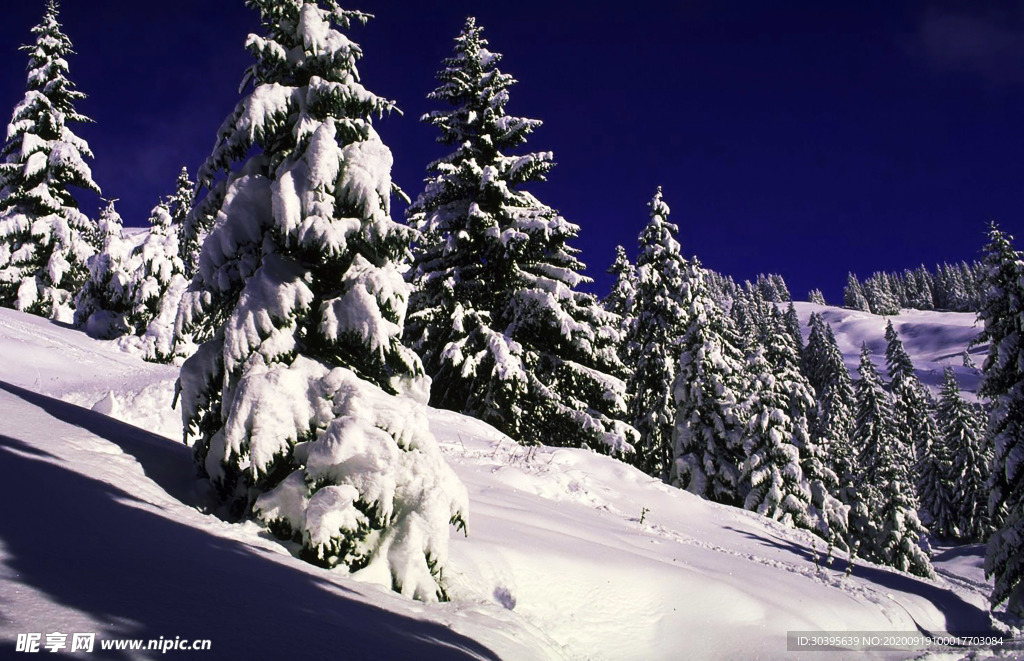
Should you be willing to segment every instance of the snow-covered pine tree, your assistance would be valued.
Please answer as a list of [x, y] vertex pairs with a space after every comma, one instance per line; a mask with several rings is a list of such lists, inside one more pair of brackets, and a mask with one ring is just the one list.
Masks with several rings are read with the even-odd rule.
[[779, 298], [778, 302], [783, 303], [791, 302], [792, 298], [791, 294], [785, 281], [781, 274], [769, 274], [769, 277], [775, 285], [775, 289], [778, 294]]
[[989, 539], [985, 567], [986, 576], [995, 578], [991, 600], [993, 607], [1007, 601], [1008, 611], [1024, 618], [1024, 345], [1024, 262], [1021, 255], [1013, 246], [1012, 237], [1004, 233], [993, 223], [989, 231], [989, 241], [984, 250], [984, 295], [978, 318], [985, 324], [978, 342], [988, 342], [989, 350], [983, 365], [983, 381], [978, 393], [989, 402], [989, 417], [986, 433], [987, 443], [993, 452], [989, 485], [989, 518], [996, 530]]
[[738, 287], [729, 310], [729, 315], [739, 341], [739, 345], [744, 355], [751, 354], [758, 342], [759, 333], [756, 320], [756, 314], [752, 309], [751, 293], [745, 287]]
[[135, 268], [132, 279], [131, 309], [128, 318], [134, 333], [142, 337], [144, 358], [156, 362], [170, 362], [175, 356], [174, 327], [180, 302], [188, 286], [188, 281], [184, 276], [184, 266], [179, 253], [179, 226], [173, 226], [173, 209], [182, 210], [173, 197], [169, 202], [159, 202], [150, 213], [150, 231], [144, 240], [135, 249], [132, 255]]
[[840, 548], [846, 548], [847, 524], [847, 508], [833, 495], [839, 487], [839, 479], [825, 464], [821, 451], [812, 438], [810, 431], [815, 409], [815, 393], [800, 370], [800, 357], [791, 335], [787, 331], [788, 321], [772, 304], [768, 316], [772, 327], [763, 337], [762, 346], [755, 350], [749, 368], [753, 381], [753, 389], [748, 406], [747, 436], [744, 443], [745, 459], [741, 467], [741, 491], [747, 491], [745, 505], [748, 509], [772, 511], [772, 518], [791, 521], [792, 525], [810, 530]]
[[817, 288], [811, 290], [808, 294], [808, 301], [811, 303], [824, 306], [827, 305], [825, 298], [821, 290]]
[[[619, 244], [616, 248], [616, 258], [608, 273], [616, 277], [609, 294], [601, 302], [602, 306], [620, 318], [619, 329], [622, 339], [619, 343], [618, 352], [621, 361], [624, 366], [632, 366], [634, 362], [634, 347], [628, 344], [627, 338], [635, 321], [637, 282], [636, 268], [630, 261], [623, 247]], [[631, 369], [626, 367], [627, 373]]]
[[743, 458], [743, 444], [747, 415], [743, 408], [744, 396], [750, 389], [739, 340], [730, 318], [712, 300], [705, 285], [703, 269], [696, 257], [687, 263], [681, 291], [682, 300], [687, 303], [686, 324], [681, 341], [680, 365], [673, 392], [677, 409], [673, 441], [673, 462], [670, 472], [670, 483], [713, 501], [741, 507], [746, 497], [739, 482], [739, 466]]
[[769, 275], [759, 274], [756, 278], [755, 287], [762, 299], [768, 302], [782, 302], [782, 293], [778, 290], [776, 280]]
[[550, 152], [511, 155], [507, 152], [522, 145], [540, 122], [508, 115], [505, 109], [514, 79], [496, 68], [501, 56], [488, 50], [475, 20], [469, 17], [456, 40], [455, 51], [437, 77], [441, 85], [428, 96], [450, 107], [427, 114], [423, 120], [441, 130], [440, 143], [455, 146], [455, 151], [431, 164], [425, 190], [409, 209], [409, 222], [422, 232], [410, 277], [415, 289], [406, 326], [409, 343], [420, 353], [432, 378], [431, 404], [479, 417], [521, 442], [590, 447], [606, 452], [629, 453], [636, 432], [625, 423], [625, 370], [617, 354], [620, 318], [601, 307], [594, 296], [577, 290], [587, 280], [575, 248], [568, 244], [580, 230], [520, 186], [544, 180], [553, 163]]
[[812, 419], [811, 437], [822, 453], [827, 467], [835, 474], [839, 482], [839, 488], [836, 494], [847, 505], [854, 504], [855, 482], [853, 461], [856, 454], [852, 445], [851, 437], [855, 414], [856, 400], [852, 382], [831, 327], [820, 314], [812, 314], [810, 320], [810, 332], [804, 354], [804, 371], [817, 396], [817, 413]]
[[[911, 360], [891, 321], [888, 321], [885, 332], [886, 346], [886, 362], [890, 380], [889, 390], [891, 394], [896, 427], [901, 433], [897, 436], [905, 450], [898, 455], [906, 464], [905, 469], [908, 474], [923, 477], [927, 474], [929, 480], [942, 470], [935, 466], [925, 467], [926, 459], [932, 455], [932, 461], [941, 461], [940, 457], [929, 451], [938, 434], [932, 415], [933, 404], [931, 396], [918, 378]], [[936, 503], [926, 502], [924, 511], [929, 512], [940, 506]], [[923, 485], [917, 483], [919, 492]]]
[[[165, 202], [170, 218], [169, 225], [176, 226], [179, 232], [184, 225], [195, 203], [195, 194], [196, 184], [191, 179], [186, 166], [182, 166], [176, 181], [174, 194]], [[196, 258], [198, 259], [198, 246], [196, 246], [197, 253]]]
[[804, 347], [804, 342], [802, 333], [802, 329], [798, 314], [792, 301], [789, 301], [783, 318], [784, 322], [784, 330], [788, 333], [799, 358], [803, 351]]
[[983, 423], [972, 406], [962, 398], [953, 368], [947, 367], [944, 372], [944, 382], [937, 410], [938, 427], [941, 432], [941, 446], [948, 460], [945, 487], [954, 517], [952, 529], [953, 536], [965, 541], [977, 542], [986, 540], [990, 532], [988, 521], [988, 492], [987, 485], [990, 474], [991, 455], [985, 445]]
[[870, 311], [875, 314], [888, 316], [898, 314], [900, 309], [898, 298], [893, 291], [888, 278], [884, 272], [877, 272], [865, 281], [863, 288], [864, 295], [867, 300]]
[[29, 55], [27, 90], [24, 99], [15, 107], [3, 147], [0, 151], [0, 305], [68, 322], [72, 321], [74, 297], [89, 276], [88, 259], [98, 250], [100, 241], [95, 225], [80, 211], [69, 187], [100, 192], [84, 159], [93, 157], [86, 141], [74, 134], [68, 124], [90, 122], [88, 118], [75, 110], [74, 104], [85, 97], [67, 77], [68, 69], [67, 56], [73, 52], [71, 43], [58, 22], [58, 2], [49, 0], [40, 24], [32, 28], [36, 44], [22, 47]]
[[617, 244], [615, 260], [607, 272], [615, 277], [610, 293], [602, 301], [603, 306], [608, 310], [624, 318], [632, 317], [636, 306], [637, 277], [636, 268], [630, 261], [623, 246]]
[[193, 446], [197, 465], [233, 515], [255, 514], [277, 536], [298, 541], [303, 557], [317, 564], [342, 567], [420, 600], [443, 598], [449, 522], [462, 525], [467, 509], [466, 491], [444, 460], [421, 407], [427, 385], [418, 358], [400, 342], [408, 291], [398, 266], [407, 253], [412, 232], [390, 218], [392, 155], [373, 128], [373, 120], [394, 107], [362, 86], [355, 66], [363, 51], [339, 31], [369, 15], [341, 9], [333, 0], [247, 0], [259, 12], [265, 35], [250, 35], [246, 44], [255, 60], [245, 79], [253, 85], [219, 130], [215, 149], [198, 175], [204, 187], [214, 186], [205, 202], [216, 221], [203, 245], [198, 271], [182, 303], [178, 323], [206, 340], [183, 365], [179, 382], [186, 441]]
[[766, 358], [764, 348], [757, 348], [750, 359], [749, 370], [752, 376], [752, 390], [747, 407], [747, 426], [744, 431], [743, 452], [744, 456], [739, 467], [739, 490], [745, 493], [743, 507], [791, 526], [811, 530], [815, 528], [811, 513], [811, 491], [801, 469], [799, 452], [794, 442], [795, 422], [789, 415], [789, 394], [785, 383], [780, 382]]
[[649, 221], [638, 238], [639, 251], [636, 268], [637, 284], [634, 321], [625, 339], [633, 369], [626, 382], [628, 420], [639, 433], [639, 439], [635, 446], [635, 464], [649, 474], [667, 480], [672, 458], [672, 433], [674, 428], [675, 410], [672, 389], [679, 366], [680, 352], [679, 340], [686, 325], [688, 310], [681, 297], [686, 263], [676, 236], [679, 228], [668, 220], [670, 211], [659, 187], [649, 205]]
[[912, 274], [915, 280], [916, 286], [916, 296], [913, 300], [909, 301], [909, 306], [916, 309], [925, 310], [932, 310], [935, 306], [931, 274], [925, 266], [921, 265]]
[[849, 272], [846, 286], [844, 289], [844, 307], [855, 310], [864, 311], [870, 311], [870, 307], [862, 286], [855, 274]]
[[925, 577], [932, 577], [934, 573], [927, 555], [919, 543], [925, 532], [917, 516], [918, 506], [910, 476], [901, 457], [900, 443], [897, 439], [891, 403], [865, 343], [862, 347], [856, 393], [856, 417], [853, 433], [854, 444], [859, 450], [858, 462], [862, 471], [857, 487], [858, 499], [851, 513], [851, 535], [859, 541], [859, 554], [865, 558]]
[[130, 332], [131, 293], [132, 279], [130, 258], [131, 244], [123, 235], [123, 222], [115, 207], [115, 200], [110, 200], [101, 212], [97, 224], [97, 231], [100, 238], [100, 251], [88, 258], [89, 276], [75, 298], [74, 324], [92, 337], [100, 339], [112, 339]]

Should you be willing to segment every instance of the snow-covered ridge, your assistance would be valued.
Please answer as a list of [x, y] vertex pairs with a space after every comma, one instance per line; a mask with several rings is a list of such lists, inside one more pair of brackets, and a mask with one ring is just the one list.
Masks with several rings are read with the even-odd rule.
[[[886, 568], [857, 564], [848, 578], [843, 557], [827, 560], [822, 540], [743, 511], [715, 505], [668, 486], [616, 460], [583, 450], [520, 447], [484, 423], [446, 411], [430, 410], [429, 423], [447, 459], [469, 491], [471, 519], [467, 538], [453, 529], [447, 579], [452, 602], [433, 605], [412, 602], [341, 572], [319, 569], [297, 559], [254, 524], [228, 524], [195, 508], [201, 500], [188, 449], [180, 444], [179, 415], [170, 406], [177, 369], [143, 362], [116, 347], [40, 318], [0, 308], [0, 498], [10, 505], [0, 530], [0, 649], [11, 649], [18, 632], [97, 631], [101, 638], [211, 638], [214, 658], [283, 657], [299, 649], [310, 658], [346, 658], [690, 659], [785, 658], [787, 630], [985, 631], [989, 624], [980, 548], [970, 547], [935, 556], [939, 580], [927, 581]], [[959, 363], [974, 321], [966, 315], [911, 313], [893, 319], [921, 373]], [[881, 339], [885, 318], [798, 303], [802, 319], [812, 310], [825, 311], [845, 352]]]

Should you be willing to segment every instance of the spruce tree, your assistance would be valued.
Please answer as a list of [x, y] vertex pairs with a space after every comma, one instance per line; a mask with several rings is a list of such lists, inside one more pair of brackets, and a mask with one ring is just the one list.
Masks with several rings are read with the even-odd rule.
[[577, 289], [589, 280], [582, 274], [584, 267], [570, 243], [580, 229], [521, 188], [526, 183], [543, 181], [553, 164], [550, 152], [510, 155], [541, 122], [507, 115], [505, 108], [514, 79], [496, 68], [501, 56], [488, 51], [479, 26], [470, 17], [456, 39], [455, 51], [437, 77], [441, 85], [428, 96], [449, 106], [425, 115], [423, 120], [440, 130], [440, 142], [456, 149], [430, 165], [426, 188], [409, 209], [409, 222], [421, 232], [410, 277], [415, 289], [407, 324], [408, 341], [419, 352], [432, 379], [431, 404], [481, 418], [521, 442], [590, 447], [607, 452], [628, 453], [636, 433], [625, 423], [624, 370], [618, 356], [620, 318], [600, 307], [596, 298]]
[[839, 479], [825, 464], [823, 454], [811, 435], [812, 420], [815, 414], [815, 393], [800, 370], [800, 357], [794, 342], [786, 330], [787, 320], [772, 305], [769, 317], [772, 327], [750, 361], [753, 390], [748, 408], [749, 419], [744, 447], [746, 456], [741, 468], [742, 490], [747, 490], [745, 506], [750, 509], [775, 511], [774, 519], [783, 516], [797, 527], [805, 528], [844, 549], [847, 532], [847, 508], [834, 496], [839, 486]]
[[144, 357], [155, 362], [169, 362], [175, 357], [174, 326], [180, 302], [188, 285], [188, 281], [184, 275], [184, 265], [179, 253], [179, 226], [173, 226], [174, 210], [181, 211], [173, 196], [170, 201], [158, 203], [151, 212], [149, 234], [135, 249], [132, 256], [135, 263], [132, 292], [132, 306], [128, 317], [134, 333], [142, 338]]
[[615, 260], [607, 272], [616, 278], [609, 293], [602, 301], [603, 307], [625, 319], [633, 317], [635, 312], [637, 291], [637, 269], [630, 261], [623, 246], [617, 244]]
[[844, 289], [844, 307], [855, 310], [862, 311], [870, 311], [870, 307], [862, 286], [854, 273], [848, 273], [847, 285]]
[[988, 342], [988, 354], [983, 365], [983, 381], [978, 393], [988, 401], [990, 410], [985, 440], [993, 452], [989, 485], [989, 517], [996, 530], [989, 539], [985, 567], [986, 575], [993, 578], [995, 584], [991, 600], [993, 607], [1007, 601], [1007, 611], [1024, 617], [1024, 345], [1024, 261], [1012, 243], [1012, 237], [1000, 231], [993, 222], [989, 232], [989, 241], [984, 250], [983, 297], [978, 319], [985, 324], [978, 343]]
[[27, 91], [24, 98], [15, 108], [0, 155], [0, 305], [68, 322], [72, 320], [74, 297], [89, 276], [88, 260], [98, 249], [100, 240], [95, 226], [79, 209], [70, 187], [100, 192], [84, 159], [93, 157], [86, 141], [74, 134], [69, 124], [91, 122], [75, 110], [74, 104], [85, 97], [67, 77], [68, 69], [67, 57], [73, 52], [71, 43], [58, 22], [58, 2], [49, 0], [42, 21], [32, 29], [36, 44], [22, 47], [29, 55]]
[[666, 478], [672, 459], [671, 443], [675, 412], [672, 389], [679, 366], [680, 352], [679, 340], [686, 323], [687, 310], [681, 298], [686, 261], [682, 256], [676, 236], [678, 228], [668, 220], [670, 211], [659, 188], [650, 203], [649, 221], [638, 238], [637, 281], [635, 319], [625, 339], [634, 368], [626, 383], [629, 421], [639, 433], [635, 457], [635, 464], [650, 475]]
[[789, 301], [784, 316], [784, 329], [792, 341], [798, 357], [803, 351], [804, 347], [804, 343], [801, 326], [798, 314], [792, 301]]
[[859, 450], [858, 462], [862, 471], [857, 487], [858, 501], [855, 505], [851, 533], [859, 542], [859, 554], [868, 559], [925, 577], [934, 576], [927, 554], [919, 546], [925, 531], [917, 516], [917, 501], [909, 472], [902, 457], [890, 401], [865, 343], [862, 348], [858, 380], [855, 385], [856, 395], [856, 417], [853, 433], [854, 444]]
[[826, 301], [822, 292], [819, 288], [811, 289], [808, 295], [808, 300], [810, 303], [824, 306], [827, 305]]
[[100, 339], [112, 339], [130, 332], [131, 295], [132, 279], [130, 258], [131, 244], [124, 236], [122, 219], [115, 208], [115, 201], [111, 199], [101, 213], [96, 226], [100, 240], [100, 251], [88, 259], [89, 276], [75, 299], [74, 323], [92, 337]]
[[444, 461], [421, 407], [427, 386], [419, 359], [400, 342], [408, 289], [399, 270], [413, 233], [390, 218], [392, 155], [374, 130], [374, 119], [393, 109], [393, 103], [372, 93], [360, 83], [356, 63], [363, 51], [339, 31], [369, 16], [341, 9], [333, 0], [247, 0], [259, 13], [265, 34], [249, 36], [246, 44], [255, 61], [245, 78], [252, 85], [220, 129], [214, 150], [198, 175], [207, 192], [203, 214], [219, 218], [203, 245], [198, 271], [182, 303], [179, 322], [204, 342], [183, 365], [179, 382], [187, 442], [192, 445], [199, 472], [209, 480], [231, 515], [253, 514], [277, 536], [297, 541], [303, 557], [316, 564], [353, 570], [420, 600], [443, 598], [449, 522], [463, 524], [467, 492]]
[[743, 457], [743, 445], [747, 415], [744, 409], [744, 395], [750, 388], [738, 337], [730, 319], [711, 298], [705, 283], [703, 269], [697, 259], [687, 262], [680, 296], [687, 306], [686, 325], [681, 338], [680, 364], [673, 392], [677, 409], [673, 441], [673, 463], [670, 470], [670, 483], [713, 501], [742, 507], [746, 496], [739, 481], [739, 467]]
[[[885, 330], [886, 348], [886, 362], [890, 379], [889, 390], [892, 396], [893, 412], [897, 429], [901, 430], [899, 438], [904, 449], [899, 455], [906, 464], [905, 468], [908, 473], [923, 476], [928, 472], [933, 474], [940, 469], [925, 466], [926, 458], [932, 456], [931, 446], [938, 434], [931, 412], [933, 406], [930, 395], [916, 375], [912, 362], [890, 320]], [[924, 503], [926, 512], [940, 505], [930, 502]], [[919, 481], [917, 485], [920, 491], [922, 485]]]
[[854, 501], [854, 460], [856, 455], [851, 438], [855, 414], [856, 400], [852, 381], [830, 325], [818, 314], [812, 314], [810, 321], [810, 333], [804, 355], [804, 367], [807, 377], [817, 396], [817, 411], [814, 417], [811, 432], [812, 438], [821, 451], [827, 467], [836, 475], [839, 485], [837, 494], [844, 503], [851, 505]]
[[937, 410], [938, 426], [941, 431], [941, 446], [948, 459], [944, 485], [952, 512], [953, 524], [950, 528], [952, 535], [962, 540], [974, 542], [985, 541], [990, 531], [988, 523], [988, 493], [987, 484], [990, 474], [991, 455], [984, 443], [983, 422], [972, 407], [962, 397], [953, 369], [948, 366], [944, 372], [944, 382]]

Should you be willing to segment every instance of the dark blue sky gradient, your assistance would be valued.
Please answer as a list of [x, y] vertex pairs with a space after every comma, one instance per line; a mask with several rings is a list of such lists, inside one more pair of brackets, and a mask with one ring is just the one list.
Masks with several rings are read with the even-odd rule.
[[[363, 80], [372, 91], [396, 100], [404, 112], [377, 123], [395, 158], [394, 178], [411, 196], [418, 194], [427, 163], [443, 153], [433, 129], [416, 120], [434, 106], [424, 98], [466, 15], [476, 15], [493, 49], [505, 55], [501, 68], [521, 81], [512, 91], [509, 112], [545, 121], [528, 145], [532, 151], [553, 151], [559, 166], [532, 192], [582, 227], [577, 244], [602, 294], [616, 242], [633, 254], [654, 188], [662, 184], [686, 253], [698, 255], [705, 264], [742, 280], [763, 272], [781, 272], [797, 299], [819, 286], [833, 303], [839, 299], [848, 269], [860, 274], [977, 257], [989, 218], [1019, 237], [1024, 203], [1024, 8], [1017, 2], [956, 3], [944, 2], [769, 3], [708, 0], [607, 2], [425, 0], [420, 2], [354, 1], [343, 5], [377, 14], [368, 25], [348, 32], [364, 49]], [[61, 19], [78, 52], [70, 61], [71, 77], [89, 97], [78, 108], [97, 122], [77, 129], [95, 150], [94, 175], [107, 197], [116, 197], [127, 225], [143, 225], [158, 196], [170, 193], [181, 164], [194, 172], [210, 150], [217, 128], [238, 101], [237, 86], [250, 59], [243, 46], [247, 33], [259, 27], [255, 13], [238, 0], [160, 2], [64, 0]], [[17, 50], [42, 15], [43, 0], [23, 0], [5, 8], [0, 30], [0, 115], [5, 119], [24, 93], [26, 56]], [[94, 215], [98, 202], [82, 196], [84, 210]]]

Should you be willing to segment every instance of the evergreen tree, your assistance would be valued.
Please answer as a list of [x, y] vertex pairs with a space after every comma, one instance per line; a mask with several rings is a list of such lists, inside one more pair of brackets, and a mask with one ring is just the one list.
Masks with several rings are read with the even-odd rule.
[[748, 405], [748, 419], [743, 446], [744, 456], [739, 468], [740, 490], [746, 493], [744, 507], [790, 526], [806, 529], [814, 529], [815, 525], [809, 512], [811, 497], [810, 488], [801, 468], [799, 452], [794, 442], [794, 421], [789, 415], [789, 389], [775, 377], [762, 349], [757, 349], [750, 361], [750, 370], [753, 377], [751, 400]]
[[176, 181], [174, 194], [167, 200], [166, 205], [170, 217], [168, 224], [179, 228], [183, 227], [195, 203], [195, 189], [196, 185], [190, 178], [187, 168], [183, 166]]
[[856, 384], [856, 419], [853, 431], [854, 445], [859, 448], [858, 462], [863, 471], [857, 484], [858, 500], [854, 507], [855, 514], [851, 532], [860, 541], [859, 553], [868, 559], [925, 577], [934, 576], [927, 554], [919, 546], [924, 530], [917, 516], [917, 502], [905, 463], [900, 457], [900, 444], [897, 439], [891, 404], [865, 344], [862, 348], [858, 380]]
[[950, 528], [951, 535], [966, 541], [984, 541], [989, 533], [987, 509], [989, 469], [991, 457], [984, 444], [983, 433], [983, 423], [974, 410], [961, 396], [958, 384], [952, 368], [947, 366], [944, 373], [944, 383], [937, 411], [938, 426], [941, 431], [941, 445], [948, 459], [944, 485], [955, 520]]
[[[886, 348], [886, 361], [890, 379], [889, 389], [892, 397], [896, 428], [903, 431], [898, 438], [904, 448], [898, 455], [906, 464], [904, 468], [908, 473], [931, 479], [942, 472], [940, 468], [926, 466], [928, 456], [941, 462], [940, 452], [932, 454], [931, 447], [938, 435], [931, 413], [933, 406], [930, 395], [916, 375], [912, 362], [890, 320], [885, 330]], [[939, 507], [939, 503], [925, 502], [925, 511], [929, 512]], [[922, 490], [922, 483], [917, 482], [918, 491]]]
[[603, 307], [608, 310], [624, 318], [631, 318], [635, 311], [637, 291], [637, 272], [635, 267], [630, 261], [622, 245], [616, 245], [616, 255], [613, 265], [609, 268], [608, 273], [616, 277], [609, 295], [602, 300]]
[[183, 300], [179, 323], [205, 341], [182, 367], [179, 384], [187, 442], [192, 445], [199, 469], [233, 515], [255, 514], [276, 536], [296, 540], [305, 559], [324, 566], [366, 571], [367, 577], [389, 577], [392, 588], [424, 601], [445, 596], [441, 573], [446, 560], [449, 522], [463, 524], [467, 492], [444, 461], [421, 408], [426, 385], [419, 359], [400, 342], [408, 291], [399, 269], [413, 233], [390, 218], [391, 154], [374, 129], [373, 120], [394, 107], [359, 84], [356, 64], [363, 51], [339, 31], [369, 16], [340, 8], [331, 0], [247, 0], [260, 15], [265, 35], [251, 35], [246, 43], [255, 60], [245, 79], [253, 85], [221, 127], [215, 148], [198, 176], [204, 187], [214, 187], [202, 203], [219, 219], [203, 245], [197, 274]]
[[759, 329], [755, 318], [756, 314], [752, 307], [751, 295], [748, 290], [741, 287], [737, 289], [729, 311], [729, 315], [737, 336], [741, 350], [745, 355], [752, 353], [758, 342]]
[[837, 494], [844, 503], [851, 505], [854, 501], [854, 453], [851, 443], [851, 439], [856, 401], [852, 381], [830, 325], [818, 314], [812, 314], [810, 321], [810, 333], [804, 355], [804, 371], [817, 396], [817, 411], [813, 419], [811, 434], [814, 443], [820, 448], [827, 467], [836, 475], [839, 487]]
[[123, 235], [122, 219], [115, 209], [115, 201], [111, 199], [101, 213], [97, 225], [100, 241], [100, 251], [88, 259], [89, 276], [76, 298], [74, 320], [76, 326], [83, 329], [92, 337], [100, 339], [113, 339], [130, 331], [129, 315], [131, 308], [131, 285], [130, 244]]
[[989, 241], [984, 252], [984, 295], [978, 318], [985, 324], [978, 343], [988, 342], [989, 350], [983, 365], [983, 379], [979, 394], [989, 402], [990, 410], [986, 433], [987, 443], [993, 452], [989, 485], [989, 517], [996, 530], [989, 539], [985, 567], [986, 576], [993, 577], [995, 585], [991, 600], [993, 607], [1007, 601], [1007, 611], [1024, 617], [1024, 346], [1024, 262], [1012, 243], [1012, 238], [992, 224], [989, 233]]
[[744, 446], [746, 458], [741, 466], [741, 489], [747, 491], [745, 506], [778, 519], [790, 521], [792, 525], [810, 530], [844, 549], [847, 530], [847, 510], [834, 495], [839, 486], [839, 479], [825, 464], [821, 450], [811, 437], [812, 420], [815, 413], [815, 392], [801, 372], [799, 353], [786, 327], [786, 319], [772, 305], [770, 317], [774, 330], [766, 334], [763, 349], [759, 348], [749, 363], [754, 383], [749, 409], [748, 434]]
[[740, 507], [746, 498], [739, 481], [739, 466], [743, 456], [746, 414], [743, 408], [743, 393], [750, 391], [738, 338], [729, 317], [711, 299], [704, 280], [704, 272], [698, 261], [694, 259], [687, 263], [681, 291], [682, 300], [687, 304], [686, 325], [681, 341], [680, 365], [675, 384], [676, 426], [673, 435], [673, 464], [670, 470], [670, 481], [677, 486], [714, 501]]
[[771, 274], [767, 277], [771, 279], [775, 286], [775, 290], [778, 295], [778, 302], [783, 303], [791, 302], [792, 299], [791, 294], [783, 278], [780, 274]]
[[74, 187], [99, 192], [84, 158], [93, 158], [88, 143], [73, 133], [68, 124], [92, 121], [75, 110], [74, 104], [85, 97], [67, 78], [67, 57], [73, 52], [71, 43], [58, 22], [58, 2], [49, 0], [41, 23], [31, 29], [36, 38], [35, 45], [21, 47], [29, 53], [27, 90], [24, 99], [15, 108], [0, 155], [0, 305], [64, 321], [71, 321], [74, 297], [89, 276], [88, 259], [97, 251], [100, 241], [95, 225], [81, 212], [69, 188]]
[[826, 301], [822, 292], [819, 288], [811, 289], [808, 295], [808, 301], [811, 303], [824, 306], [827, 305]]
[[864, 311], [870, 311], [870, 307], [862, 286], [854, 273], [850, 272], [848, 276], [847, 284], [844, 290], [844, 307], [855, 310]]
[[867, 300], [870, 311], [878, 315], [895, 315], [899, 313], [900, 308], [898, 300], [885, 273], [877, 272], [865, 281], [863, 288], [864, 295]]
[[666, 478], [672, 458], [672, 435], [675, 413], [672, 388], [679, 367], [680, 351], [679, 339], [685, 327], [687, 310], [681, 299], [686, 262], [680, 252], [680, 245], [675, 237], [679, 229], [667, 219], [670, 212], [659, 187], [650, 204], [650, 220], [638, 238], [637, 283], [635, 319], [625, 339], [634, 368], [626, 383], [629, 420], [640, 436], [636, 449], [635, 464], [649, 474]]
[[422, 356], [427, 371], [433, 378], [431, 404], [479, 417], [521, 442], [593, 447], [607, 452], [628, 453], [636, 432], [625, 423], [624, 374], [616, 349], [620, 339], [618, 316], [601, 308], [594, 297], [576, 289], [588, 280], [570, 242], [580, 230], [520, 186], [543, 180], [553, 165], [550, 152], [510, 156], [508, 151], [522, 145], [540, 122], [506, 115], [505, 108], [514, 79], [496, 68], [501, 56], [488, 51], [480, 29], [470, 17], [456, 40], [455, 52], [438, 75], [440, 86], [428, 96], [450, 107], [427, 114], [423, 120], [441, 130], [440, 143], [455, 146], [455, 151], [431, 164], [425, 190], [409, 209], [409, 221], [422, 233], [410, 277], [415, 289], [407, 325], [409, 342]]
[[180, 302], [189, 283], [184, 276], [184, 265], [179, 253], [179, 236], [176, 227], [172, 225], [174, 209], [182, 210], [172, 197], [169, 203], [159, 202], [150, 215], [150, 231], [144, 240], [135, 249], [132, 256], [136, 265], [133, 277], [132, 304], [128, 317], [134, 333], [143, 337], [144, 356], [149, 360], [157, 362], [170, 362], [175, 355], [174, 340], [174, 325]]
[[791, 300], [788, 304], [784, 317], [784, 330], [789, 336], [792, 341], [798, 357], [802, 354], [804, 348], [804, 344], [800, 321], [794, 305]]

